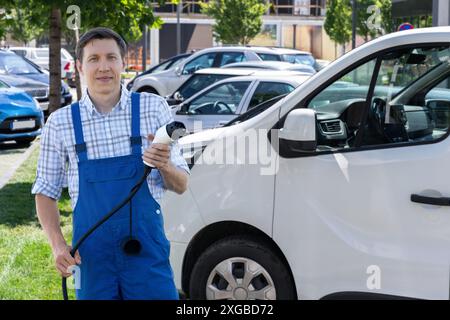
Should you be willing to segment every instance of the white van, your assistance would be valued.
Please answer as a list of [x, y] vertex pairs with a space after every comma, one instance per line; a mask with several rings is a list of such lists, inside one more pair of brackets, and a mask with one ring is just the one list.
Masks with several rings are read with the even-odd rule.
[[300, 86], [293, 92], [255, 117], [228, 127], [201, 132], [179, 139], [186, 159], [193, 159], [188, 191], [180, 196], [169, 191], [162, 202], [167, 236], [171, 243], [171, 261], [178, 288], [192, 299], [314, 299], [351, 297], [449, 299], [450, 241], [450, 141], [449, 137], [450, 105], [450, 26], [398, 32], [381, 37], [363, 45], [330, 64]]

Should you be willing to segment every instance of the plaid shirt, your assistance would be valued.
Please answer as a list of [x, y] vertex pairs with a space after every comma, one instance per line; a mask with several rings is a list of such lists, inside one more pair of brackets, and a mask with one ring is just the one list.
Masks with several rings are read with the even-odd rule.
[[[78, 169], [78, 158], [75, 151], [75, 138], [70, 105], [53, 112], [49, 117], [41, 135], [41, 146], [37, 169], [37, 176], [32, 188], [32, 194], [41, 194], [57, 200], [60, 198], [62, 189], [65, 184], [65, 178], [68, 177], [68, 185], [72, 208], [75, 208], [79, 192]], [[130, 138], [131, 134], [131, 93], [122, 86], [121, 96], [120, 100], [110, 113], [106, 114], [98, 113], [86, 91], [79, 102], [81, 119], [83, 127], [84, 138], [87, 146], [87, 153], [88, 159], [97, 159], [124, 156], [131, 154]], [[155, 134], [156, 130], [162, 126], [173, 121], [173, 117], [165, 100], [158, 96], [141, 92], [140, 101], [140, 129], [142, 140], [142, 147], [143, 151], [149, 147], [150, 143], [146, 138], [149, 133]], [[161, 176], [158, 170], [153, 170], [148, 178], [149, 189], [156, 201], [161, 199], [166, 189]], [[184, 159], [181, 155], [178, 145], [173, 144], [171, 148], [171, 161], [173, 165], [184, 170], [189, 174], [189, 169]]]

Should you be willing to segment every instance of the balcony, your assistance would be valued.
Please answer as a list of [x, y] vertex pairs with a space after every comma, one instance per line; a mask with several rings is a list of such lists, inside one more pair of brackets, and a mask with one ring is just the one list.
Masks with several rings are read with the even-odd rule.
[[[265, 16], [284, 16], [293, 17], [297, 16], [310, 17], [321, 17], [325, 15], [326, 0], [267, 0], [271, 5]], [[203, 1], [196, 1], [182, 0], [182, 15], [184, 16], [205, 17], [201, 12], [200, 3]], [[168, 2], [160, 7], [159, 3], [155, 0], [151, 1], [154, 12], [170, 16], [175, 15], [177, 11], [177, 5]], [[208, 2], [207, 0], [203, 2]]]

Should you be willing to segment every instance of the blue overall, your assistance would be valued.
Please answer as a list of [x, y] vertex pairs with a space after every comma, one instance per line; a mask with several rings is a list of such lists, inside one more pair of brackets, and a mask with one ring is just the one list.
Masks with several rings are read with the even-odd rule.
[[[173, 274], [169, 261], [170, 244], [164, 234], [163, 221], [160, 207], [149, 191], [148, 185], [145, 181], [131, 201], [89, 236], [78, 249], [82, 260], [80, 267], [80, 289], [76, 290], [77, 299], [179, 299], [173, 279]], [[132, 188], [144, 173], [141, 150], [139, 94], [132, 93], [131, 145], [132, 155], [92, 160], [87, 160], [87, 151], [84, 139], [79, 106], [77, 102], [71, 106], [76, 142], [76, 150], [78, 157], [79, 183], [79, 195], [73, 215], [73, 245], [91, 227], [113, 208], [127, 197]], [[126, 255], [122, 249], [122, 243], [130, 234], [130, 224], [133, 237], [140, 241], [142, 248], [138, 255]], [[132, 225], [130, 221], [130, 210], [132, 210]]]

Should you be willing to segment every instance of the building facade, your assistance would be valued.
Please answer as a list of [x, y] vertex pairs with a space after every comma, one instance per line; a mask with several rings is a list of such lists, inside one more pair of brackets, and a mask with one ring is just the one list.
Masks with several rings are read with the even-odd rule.
[[[333, 60], [334, 58], [334, 45], [325, 32], [323, 27], [325, 16], [326, 0], [267, 0], [270, 4], [270, 8], [263, 17], [263, 27], [261, 33], [249, 44], [254, 45], [287, 47], [311, 52], [317, 58]], [[180, 52], [187, 52], [217, 45], [213, 37], [212, 27], [215, 21], [206, 15], [201, 14], [200, 1], [191, 1], [183, 0], [180, 12], [181, 36], [181, 43]], [[151, 1], [155, 14], [161, 17], [165, 22], [161, 29], [150, 29], [150, 46], [149, 51], [150, 61], [154, 64], [164, 60], [176, 54], [177, 14], [177, 5], [171, 4], [160, 6], [157, 1]]]

